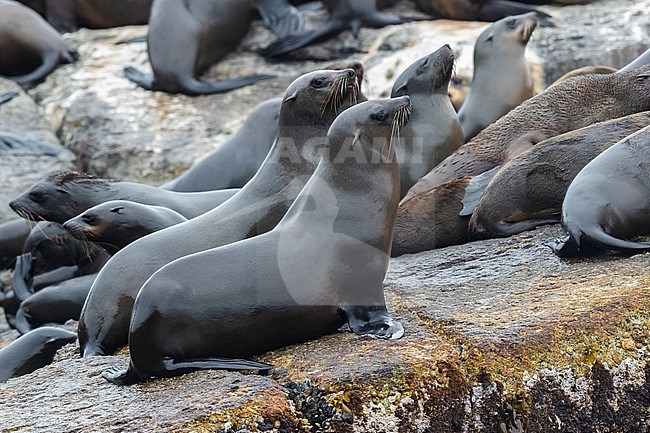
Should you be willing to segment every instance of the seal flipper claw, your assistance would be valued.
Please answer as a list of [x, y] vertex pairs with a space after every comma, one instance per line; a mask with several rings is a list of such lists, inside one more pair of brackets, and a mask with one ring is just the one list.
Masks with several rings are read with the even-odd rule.
[[274, 33], [279, 39], [302, 31], [304, 22], [302, 16], [296, 7], [291, 4], [286, 0], [264, 0], [258, 1], [256, 7], [263, 21], [264, 25]]
[[404, 334], [404, 329], [401, 323], [393, 319], [388, 313], [385, 308], [373, 306], [374, 307], [358, 307], [346, 308], [345, 311], [348, 317], [348, 325], [351, 331], [360, 335], [371, 335], [378, 338], [389, 339], [400, 339]]
[[154, 79], [153, 75], [146, 74], [133, 67], [126, 67], [123, 72], [124, 76], [131, 81], [135, 83], [139, 86], [147, 90], [154, 90]]
[[117, 385], [128, 385], [143, 381], [129, 366], [128, 368], [115, 366], [114, 367], [110, 367], [102, 373], [102, 377], [108, 381]]

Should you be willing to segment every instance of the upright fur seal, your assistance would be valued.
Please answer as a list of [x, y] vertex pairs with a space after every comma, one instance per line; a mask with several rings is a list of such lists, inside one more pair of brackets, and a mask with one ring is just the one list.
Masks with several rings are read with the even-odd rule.
[[26, 334], [22, 336], [4, 348], [0, 349], [0, 382], [6, 382], [9, 378], [16, 377], [28, 374], [51, 363], [56, 353], [61, 347], [74, 342], [77, 338], [75, 333], [63, 329], [52, 327], [43, 327]]
[[32, 10], [14, 1], [0, 0], [0, 75], [22, 84], [37, 82], [43, 79], [61, 64], [76, 62], [77, 54], [45, 20]]
[[146, 24], [150, 15], [152, 0], [122, 0], [118, 1], [112, 0], [18, 0], [39, 13], [55, 28], [62, 33], [75, 31], [82, 27], [86, 27], [96, 29], [116, 27], [129, 25]]
[[423, 176], [460, 147], [464, 143], [462, 130], [455, 110], [448, 95], [448, 85], [453, 71], [454, 55], [449, 45], [445, 45], [436, 51], [410, 65], [396, 80], [392, 88], [391, 97], [410, 95], [413, 106], [413, 114], [410, 122], [401, 130], [400, 141], [397, 146], [397, 153], [400, 166], [401, 188], [401, 198]]
[[469, 225], [470, 235], [476, 238], [511, 236], [526, 230], [531, 230], [541, 224], [559, 222], [562, 205], [567, 189], [580, 170], [593, 159], [609, 147], [631, 134], [650, 124], [650, 110], [610, 121], [602, 122], [548, 139], [515, 158], [498, 171], [485, 190], [473, 211]]
[[283, 98], [277, 97], [263, 102], [256, 106], [239, 130], [212, 152], [194, 164], [180, 176], [161, 186], [161, 188], [181, 192], [203, 191], [227, 188], [239, 188], [243, 186], [252, 178], [263, 162], [270, 149], [277, 134], [281, 106]]
[[77, 239], [92, 242], [101, 246], [110, 254], [114, 254], [132, 242], [151, 233], [188, 220], [178, 213], [168, 208], [157, 206], [151, 206], [124, 200], [114, 200], [97, 205], [85, 211], [81, 214], [69, 220], [62, 226]]
[[48, 176], [35, 184], [17, 198], [10, 202], [9, 206], [19, 215], [27, 219], [52, 221], [62, 224], [93, 206], [112, 200], [129, 200], [144, 204], [167, 207], [188, 218], [192, 218], [208, 211], [223, 203], [238, 192], [238, 189], [229, 189], [205, 192], [183, 193], [169, 191], [145, 184], [98, 178], [92, 175], [76, 172], [59, 172]]
[[513, 1], [503, 0], [416, 0], [417, 6], [423, 11], [438, 17], [450, 19], [477, 21], [497, 21], [506, 17], [534, 12], [542, 20], [542, 24], [547, 25], [550, 23], [550, 15], [532, 8]]
[[256, 75], [209, 83], [203, 82], [195, 78], [209, 66], [221, 60], [239, 44], [248, 31], [252, 19], [250, 2], [239, 0], [195, 0], [189, 1], [167, 0], [157, 0], [153, 3], [147, 38], [149, 56], [154, 76], [144, 74], [132, 67], [126, 68], [124, 72], [126, 77], [145, 89], [175, 93], [180, 93], [192, 96], [225, 92], [253, 84], [259, 81], [274, 78], [269, 75]]
[[650, 126], [647, 126], [617, 143], [595, 158], [580, 171], [568, 188], [562, 208], [562, 225], [569, 235], [554, 246], [554, 251], [561, 256], [570, 256], [582, 253], [592, 248], [637, 252], [650, 250], [650, 242], [632, 242], [627, 240], [650, 233], [650, 154]]
[[354, 69], [342, 71], [317, 71], [301, 76], [290, 85], [285, 93], [281, 110], [278, 136], [267, 158], [254, 177], [234, 197], [215, 209], [201, 216], [137, 240], [116, 254], [102, 271], [93, 285], [81, 315], [79, 326], [80, 346], [83, 356], [110, 354], [127, 342], [129, 322], [133, 303], [141, 287], [153, 273], [166, 264], [181, 257], [241, 240], [267, 232], [275, 227], [285, 214], [313, 172], [323, 151], [327, 131], [345, 100], [355, 97], [358, 86]]
[[24, 244], [31, 231], [31, 229], [28, 222], [20, 217], [6, 222], [0, 223], [0, 270], [7, 269], [14, 260], [16, 256], [22, 253]]
[[474, 74], [469, 94], [458, 114], [466, 141], [468, 141], [481, 131], [520, 104], [534, 95], [533, 82], [525, 54], [526, 46], [537, 25], [538, 19], [534, 11], [527, 14], [504, 18], [492, 24], [482, 32], [475, 43], [474, 54]]
[[335, 36], [346, 29], [350, 29], [356, 38], [362, 26], [377, 27], [399, 24], [410, 21], [410, 19], [377, 11], [377, 0], [323, 0], [330, 13], [328, 21], [320, 28], [309, 30], [282, 38], [273, 43], [263, 50], [263, 55], [271, 57], [277, 57], [306, 46]]
[[462, 177], [478, 175], [507, 162], [545, 139], [599, 122], [621, 117], [650, 109], [650, 66], [646, 66], [627, 72], [614, 74], [581, 76], [567, 80], [552, 87], [526, 101], [480, 133], [437, 166], [414, 186], [405, 197], [404, 201], [439, 184]]
[[[353, 332], [387, 338], [400, 338], [404, 332], [402, 326], [388, 315], [383, 294], [383, 282], [388, 266], [394, 220], [399, 199], [399, 170], [393, 143], [395, 130], [408, 122], [410, 111], [409, 96], [399, 98], [364, 102], [345, 111], [334, 122], [328, 133], [330, 154], [322, 159], [311, 178], [277, 227], [266, 234], [178, 259], [158, 270], [143, 286], [135, 302], [129, 333], [129, 350], [131, 361], [129, 369], [106, 372], [103, 376], [117, 384], [128, 384], [158, 377], [175, 376], [199, 369], [215, 368], [236, 369], [264, 369], [269, 367], [242, 359], [284, 346], [306, 341], [335, 331], [347, 321]], [[183, 300], [169, 304], [170, 299]], [[194, 337], [188, 338], [189, 328]]]

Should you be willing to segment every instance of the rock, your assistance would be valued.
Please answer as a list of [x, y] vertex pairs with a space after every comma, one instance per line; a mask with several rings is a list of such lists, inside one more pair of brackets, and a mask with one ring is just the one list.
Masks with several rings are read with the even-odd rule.
[[54, 133], [51, 126], [45, 119], [37, 104], [16, 84], [12, 81], [0, 79], [0, 93], [15, 91], [21, 94], [10, 101], [0, 105], [0, 132], [7, 132], [43, 142], [53, 146], [54, 150], [58, 150], [58, 154], [50, 156], [30, 155], [1, 155], [0, 160], [0, 214], [0, 223], [18, 217], [9, 207], [8, 203], [37, 181], [49, 174], [56, 171], [73, 169], [75, 157], [73, 153], [63, 147]]
[[633, 256], [605, 254], [584, 259], [560, 260], [545, 244], [562, 231], [555, 225], [506, 239], [481, 241], [392, 260], [386, 282], [389, 309], [405, 325], [406, 335], [399, 341], [387, 341], [343, 333], [271, 352], [258, 359], [276, 366], [270, 377], [210, 371], [121, 388], [102, 380], [99, 373], [112, 364], [127, 365], [126, 356], [78, 359], [75, 346], [69, 346], [53, 365], [0, 385], [0, 394], [8, 396], [0, 407], [0, 431], [40, 432], [99, 431], [180, 432], [299, 431], [364, 432], [459, 432], [646, 431], [645, 420], [650, 416], [648, 376], [650, 372], [648, 344], [650, 333], [650, 253]]

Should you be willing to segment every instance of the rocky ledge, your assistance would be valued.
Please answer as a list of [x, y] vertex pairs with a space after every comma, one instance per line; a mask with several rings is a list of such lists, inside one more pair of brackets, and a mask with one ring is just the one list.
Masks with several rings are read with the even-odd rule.
[[506, 239], [485, 241], [394, 259], [385, 282], [390, 309], [407, 329], [403, 340], [385, 341], [343, 332], [266, 354], [258, 359], [276, 366], [268, 377], [210, 370], [123, 388], [107, 383], [101, 376], [102, 369], [129, 361], [125, 355], [87, 359], [77, 358], [77, 347], [68, 346], [50, 366], [0, 385], [0, 432], [282, 432], [497, 432], [501, 433], [550, 432], [648, 432], [650, 409], [650, 355], [648, 351], [650, 328], [650, 254], [631, 256], [608, 254], [581, 259], [561, 260], [545, 245], [562, 231], [555, 225]]

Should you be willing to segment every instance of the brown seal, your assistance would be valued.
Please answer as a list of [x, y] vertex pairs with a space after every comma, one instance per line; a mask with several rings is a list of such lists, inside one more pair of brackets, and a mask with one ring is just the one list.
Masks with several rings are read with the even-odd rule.
[[0, 382], [6, 382], [9, 378], [16, 377], [28, 374], [51, 363], [58, 349], [70, 343], [73, 343], [77, 338], [75, 333], [63, 329], [52, 327], [43, 327], [22, 336], [4, 348], [0, 349]]
[[221, 60], [239, 44], [248, 31], [252, 18], [250, 1], [237, 0], [195, 0], [189, 1], [167, 0], [157, 0], [152, 7], [147, 38], [149, 56], [154, 76], [145, 74], [132, 67], [126, 68], [124, 72], [127, 78], [147, 90], [163, 91], [169, 93], [180, 93], [192, 96], [225, 92], [275, 77], [268, 75], [255, 75], [208, 83], [196, 79], [208, 67]]
[[[520, 104], [534, 95], [533, 82], [529, 66], [525, 54], [527, 44], [538, 23], [537, 15], [533, 12], [522, 15], [507, 17], [493, 23], [480, 34], [475, 44], [474, 53], [474, 73], [470, 90], [466, 100], [457, 115], [463, 130], [465, 141], [469, 141], [481, 131]], [[502, 81], [501, 77], [508, 77]]]
[[650, 233], [650, 136], [650, 126], [647, 126], [617, 143], [595, 158], [581, 170], [568, 188], [562, 207], [562, 225], [569, 235], [554, 245], [554, 251], [561, 256], [572, 256], [594, 249], [617, 250], [629, 252], [650, 251], [650, 242], [634, 242], [629, 240]]
[[650, 65], [627, 72], [614, 74], [581, 76], [570, 79], [548, 89], [523, 103], [483, 131], [468, 143], [463, 146], [437, 166], [414, 186], [403, 200], [408, 200], [420, 192], [445, 182], [467, 176], [475, 176], [501, 165], [546, 139], [599, 122], [621, 117], [650, 109]]
[[32, 10], [14, 1], [0, 0], [0, 75], [22, 84], [37, 82], [42, 80], [61, 64], [76, 62], [77, 54], [45, 20]]
[[[212, 368], [265, 370], [270, 366], [243, 359], [281, 347], [306, 341], [335, 331], [347, 321], [353, 332], [393, 339], [403, 336], [403, 327], [387, 314], [382, 284], [388, 267], [393, 225], [399, 199], [399, 170], [393, 142], [396, 129], [408, 122], [411, 107], [409, 96], [399, 98], [369, 101], [348, 109], [337, 118], [328, 132], [329, 156], [324, 157], [284, 218], [271, 232], [230, 245], [191, 255], [174, 261], [159, 270], [144, 284], [135, 302], [129, 333], [130, 367], [104, 373], [104, 377], [118, 384], [128, 384], [160, 377], [176, 376], [195, 370]], [[189, 329], [198, 338], [187, 338]]]
[[168, 263], [181, 257], [241, 240], [270, 231], [283, 217], [313, 172], [320, 158], [328, 128], [336, 117], [343, 102], [350, 97], [354, 98], [357, 87], [355, 72], [351, 69], [343, 71], [317, 71], [301, 76], [289, 86], [283, 99], [278, 136], [267, 158], [254, 177], [231, 200], [199, 217], [152, 234], [134, 242], [116, 254], [104, 268], [93, 285], [79, 322], [80, 347], [84, 356], [110, 354], [127, 342], [129, 322], [133, 303], [141, 287], [153, 273]]
[[448, 85], [452, 75], [454, 62], [454, 53], [449, 45], [445, 45], [437, 50], [413, 63], [396, 79], [391, 92], [391, 98], [406, 95], [410, 96], [413, 107], [413, 113], [410, 122], [400, 131], [400, 140], [397, 146], [397, 153], [400, 166], [401, 186], [401, 198], [423, 176], [462, 145], [464, 141], [461, 127], [458, 117], [448, 96]]
[[278, 57], [308, 45], [328, 39], [335, 36], [345, 30], [350, 29], [356, 39], [362, 26], [373, 27], [384, 27], [390, 25], [400, 24], [413, 20], [395, 15], [377, 11], [376, 0], [323, 0], [330, 13], [329, 19], [325, 24], [318, 28], [298, 33], [279, 39], [264, 49], [263, 54], [270, 57]]
[[202, 214], [222, 204], [237, 193], [239, 189], [230, 189], [191, 193], [184, 193], [169, 191], [145, 184], [132, 182], [123, 182], [112, 179], [98, 178], [92, 175], [78, 172], [59, 172], [48, 176], [35, 184], [21, 195], [8, 204], [18, 214], [26, 219], [51, 221], [62, 224], [93, 206], [112, 200], [129, 200], [144, 204], [166, 207], [175, 211], [187, 218], [192, 218]]
[[63, 226], [71, 235], [80, 240], [92, 242], [101, 246], [110, 254], [114, 254], [139, 238], [187, 220], [184, 216], [168, 208], [159, 206], [152, 206], [125, 200], [116, 200], [103, 203], [86, 210], [81, 214], [67, 221]]
[[471, 177], [465, 177], [435, 186], [428, 190], [399, 205], [395, 225], [392, 252], [392, 257], [409, 254], [466, 243], [470, 240], [468, 229], [469, 216], [459, 216], [462, 206], [462, 200]]
[[532, 149], [515, 158], [498, 171], [487, 187], [473, 212], [469, 226], [470, 235], [475, 238], [498, 237], [507, 237], [536, 227], [542, 224], [559, 222], [562, 203], [569, 185], [582, 168], [606, 149], [634, 132], [639, 130], [650, 123], [650, 112], [643, 112], [621, 118], [599, 123], [551, 138], [539, 144]]
[[549, 24], [550, 15], [535, 9], [529, 6], [518, 3], [514, 1], [502, 0], [416, 0], [418, 8], [424, 12], [440, 18], [476, 21], [497, 21], [506, 17], [514, 15], [518, 15], [533, 12], [537, 14], [543, 25]]
[[71, 32], [83, 27], [98, 29], [141, 24], [147, 24], [153, 0], [122, 0], [118, 1], [112, 0], [18, 0], [33, 9], [46, 18], [49, 23], [60, 32]]

